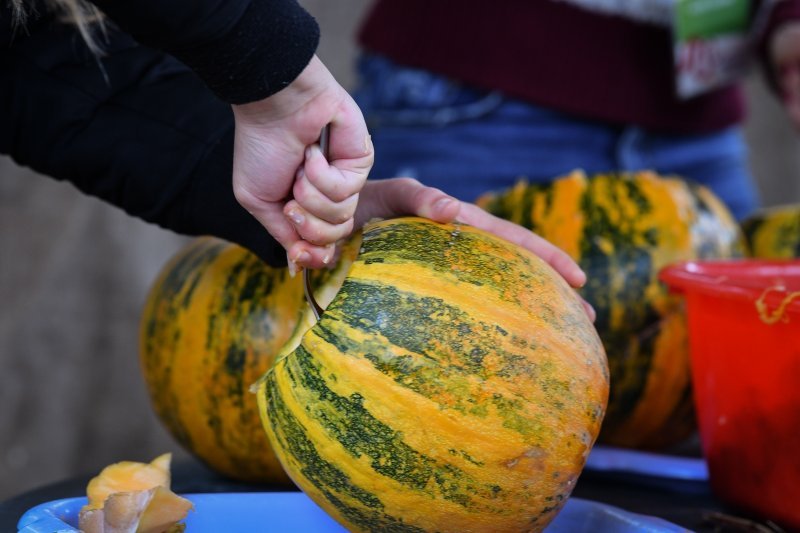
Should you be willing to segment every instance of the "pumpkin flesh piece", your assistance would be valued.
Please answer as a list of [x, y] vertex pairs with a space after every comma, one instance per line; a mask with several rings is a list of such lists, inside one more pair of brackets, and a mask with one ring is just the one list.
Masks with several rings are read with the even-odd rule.
[[79, 525], [82, 532], [89, 533], [161, 533], [180, 530], [178, 523], [185, 518], [192, 505], [188, 500], [177, 495], [169, 489], [171, 454], [167, 453], [156, 458], [150, 464], [128, 461], [124, 461], [107, 466], [87, 486], [88, 503], [79, 512]]

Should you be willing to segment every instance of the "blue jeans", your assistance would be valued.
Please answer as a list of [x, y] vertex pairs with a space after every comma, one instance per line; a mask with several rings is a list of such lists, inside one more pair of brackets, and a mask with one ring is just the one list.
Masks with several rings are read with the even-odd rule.
[[428, 72], [399, 66], [380, 56], [368, 55], [359, 60], [359, 86], [355, 92], [355, 98], [365, 115], [376, 150], [376, 161], [370, 177], [379, 179], [397, 176], [413, 176], [425, 184], [437, 187], [463, 200], [473, 201], [485, 191], [505, 189], [523, 176], [534, 182], [545, 182], [579, 168], [590, 174], [615, 171], [653, 170], [663, 174], [676, 174], [708, 186], [727, 204], [736, 218], [741, 219], [756, 207], [758, 195], [748, 169], [746, 147], [740, 129], [735, 127], [709, 134], [695, 135], [664, 135], [631, 126], [625, 127], [587, 120], [507, 97], [500, 93], [467, 87]]

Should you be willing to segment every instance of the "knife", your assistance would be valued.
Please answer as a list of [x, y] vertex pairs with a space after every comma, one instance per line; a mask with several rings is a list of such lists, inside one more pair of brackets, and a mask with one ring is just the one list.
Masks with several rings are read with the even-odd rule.
[[[316, 320], [319, 320], [324, 310], [317, 302], [314, 297], [310, 279], [310, 271], [308, 268], [304, 268], [302, 273], [305, 296], [315, 316]], [[328, 123], [322, 130], [320, 136], [319, 143], [322, 154], [327, 160], [329, 156], [330, 125]]]

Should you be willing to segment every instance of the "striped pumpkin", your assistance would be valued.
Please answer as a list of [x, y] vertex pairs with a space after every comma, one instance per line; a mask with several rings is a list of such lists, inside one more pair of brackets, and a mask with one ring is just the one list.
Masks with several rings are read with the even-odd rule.
[[[177, 253], [163, 269], [150, 290], [141, 319], [140, 340], [140, 361], [154, 410], [174, 438], [184, 447], [214, 470], [229, 477], [253, 482], [290, 483], [273, 453], [262, 429], [255, 397], [248, 388], [270, 367], [275, 356], [291, 334], [305, 304], [300, 276], [289, 277], [287, 269], [270, 268], [249, 251], [220, 239], [205, 237], [196, 239]], [[315, 275], [315, 281], [337, 273], [326, 271]], [[324, 301], [329, 296], [317, 295]], [[341, 267], [346, 272], [346, 260]]]
[[358, 255], [337, 294], [318, 322], [308, 319], [298, 329], [271, 370], [260, 381], [257, 394], [265, 429], [287, 473], [315, 501], [351, 531], [533, 531], [543, 529], [567, 500], [599, 430], [607, 398], [607, 366], [602, 346], [574, 291], [538, 257], [476, 229], [465, 226], [442, 225], [423, 219], [404, 218], [367, 225]]
[[578, 262], [587, 273], [588, 281], [581, 293], [597, 310], [596, 326], [607, 352], [611, 374], [611, 388], [608, 409], [600, 439], [604, 443], [629, 447], [663, 448], [681, 441], [691, 434], [695, 427], [685, 319], [680, 299], [669, 294], [657, 278], [658, 271], [667, 264], [681, 260], [734, 257], [741, 254], [741, 237], [736, 224], [723, 204], [707, 189], [676, 178], [662, 178], [650, 172], [632, 174], [587, 176], [577, 171], [550, 184], [534, 185], [521, 181], [507, 191], [484, 196], [477, 203], [492, 213], [525, 226], [563, 249]]
[[768, 259], [787, 259], [800, 257], [800, 204], [795, 204], [761, 210], [741, 223], [747, 241], [749, 253], [752, 257]]

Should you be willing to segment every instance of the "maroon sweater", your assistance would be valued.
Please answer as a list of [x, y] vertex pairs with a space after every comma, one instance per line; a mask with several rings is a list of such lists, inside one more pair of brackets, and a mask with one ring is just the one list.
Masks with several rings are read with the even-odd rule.
[[[487, 4], [486, 0], [378, 0], [362, 26], [359, 36], [360, 43], [365, 49], [382, 54], [399, 63], [432, 71], [475, 86], [502, 91], [506, 94], [584, 117], [619, 124], [634, 124], [658, 131], [676, 133], [702, 133], [733, 125], [743, 119], [744, 103], [740, 87], [732, 85], [683, 102], [675, 95], [674, 85], [671, 32], [667, 27], [637, 21], [622, 16], [603, 14], [557, 0], [496, 0]], [[800, 0], [784, 0], [773, 9], [768, 26], [768, 32], [787, 19], [800, 17]]]

